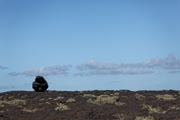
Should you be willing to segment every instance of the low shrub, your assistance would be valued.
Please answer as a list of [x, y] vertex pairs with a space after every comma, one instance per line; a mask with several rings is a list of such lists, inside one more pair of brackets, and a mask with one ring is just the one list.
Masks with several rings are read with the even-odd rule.
[[71, 103], [77, 101], [73, 98], [69, 98], [65, 101], [68, 103]]
[[159, 107], [155, 107], [157, 108], [150, 106], [152, 105], [143, 104], [143, 109], [146, 109], [150, 112], [148, 113], [152, 113], [165, 114], [167, 112], [163, 110]]
[[145, 117], [139, 116], [138, 116], [134, 119], [137, 120], [155, 120], [154, 117], [150, 116]]
[[55, 109], [57, 111], [61, 111], [70, 110], [70, 108], [66, 105], [61, 103], [57, 103], [57, 105]]
[[116, 100], [120, 97], [116, 96], [102, 95], [99, 96], [97, 96], [96, 99], [91, 99], [93, 98], [88, 99], [87, 102], [90, 103], [98, 105], [110, 104], [114, 104], [118, 106], [121, 106], [125, 104], [126, 103], [123, 103]]
[[156, 97], [158, 100], [162, 100], [166, 101], [175, 100], [176, 99], [173, 95], [167, 94], [163, 94], [165, 95], [156, 95]]

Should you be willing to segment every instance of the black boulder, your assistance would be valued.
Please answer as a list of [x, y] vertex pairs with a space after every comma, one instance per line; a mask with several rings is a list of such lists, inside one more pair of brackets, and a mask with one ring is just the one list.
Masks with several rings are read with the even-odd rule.
[[44, 78], [45, 77], [39, 76], [38, 75], [35, 79], [35, 80], [32, 84], [32, 88], [37, 92], [42, 92], [46, 91], [48, 87], [48, 83], [47, 82]]

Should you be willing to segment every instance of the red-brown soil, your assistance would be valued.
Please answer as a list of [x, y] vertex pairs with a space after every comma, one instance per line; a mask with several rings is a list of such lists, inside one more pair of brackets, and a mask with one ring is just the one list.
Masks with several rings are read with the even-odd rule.
[[15, 91], [0, 93], [0, 120], [180, 120], [180, 92], [171, 90], [167, 91], [138, 91], [134, 92], [125, 90], [117, 91], [110, 91], [77, 91], [73, 92], [61, 91], [49, 91], [40, 93], [36, 92], [28, 91]]

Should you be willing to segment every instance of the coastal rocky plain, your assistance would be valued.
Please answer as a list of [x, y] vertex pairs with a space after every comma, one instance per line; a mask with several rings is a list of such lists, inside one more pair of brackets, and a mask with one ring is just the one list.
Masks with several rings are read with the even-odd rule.
[[180, 120], [180, 91], [169, 90], [157, 91], [136, 91], [122, 90], [114, 91], [108, 90], [100, 91], [97, 90], [93, 91], [48, 91], [44, 92], [22, 91], [12, 91], [0, 93], [0, 120]]

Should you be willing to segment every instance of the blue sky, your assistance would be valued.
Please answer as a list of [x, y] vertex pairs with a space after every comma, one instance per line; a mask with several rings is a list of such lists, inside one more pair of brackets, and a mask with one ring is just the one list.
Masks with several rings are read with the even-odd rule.
[[36, 75], [43, 75], [48, 82], [51, 90], [93, 90], [97, 89], [102, 90], [111, 89], [115, 90], [119, 89], [140, 90], [145, 90], [180, 89], [180, 13], [180, 0], [91, 0], [29, 0], [0, 0], [0, 77], [0, 91], [21, 90], [32, 90], [31, 84]]

